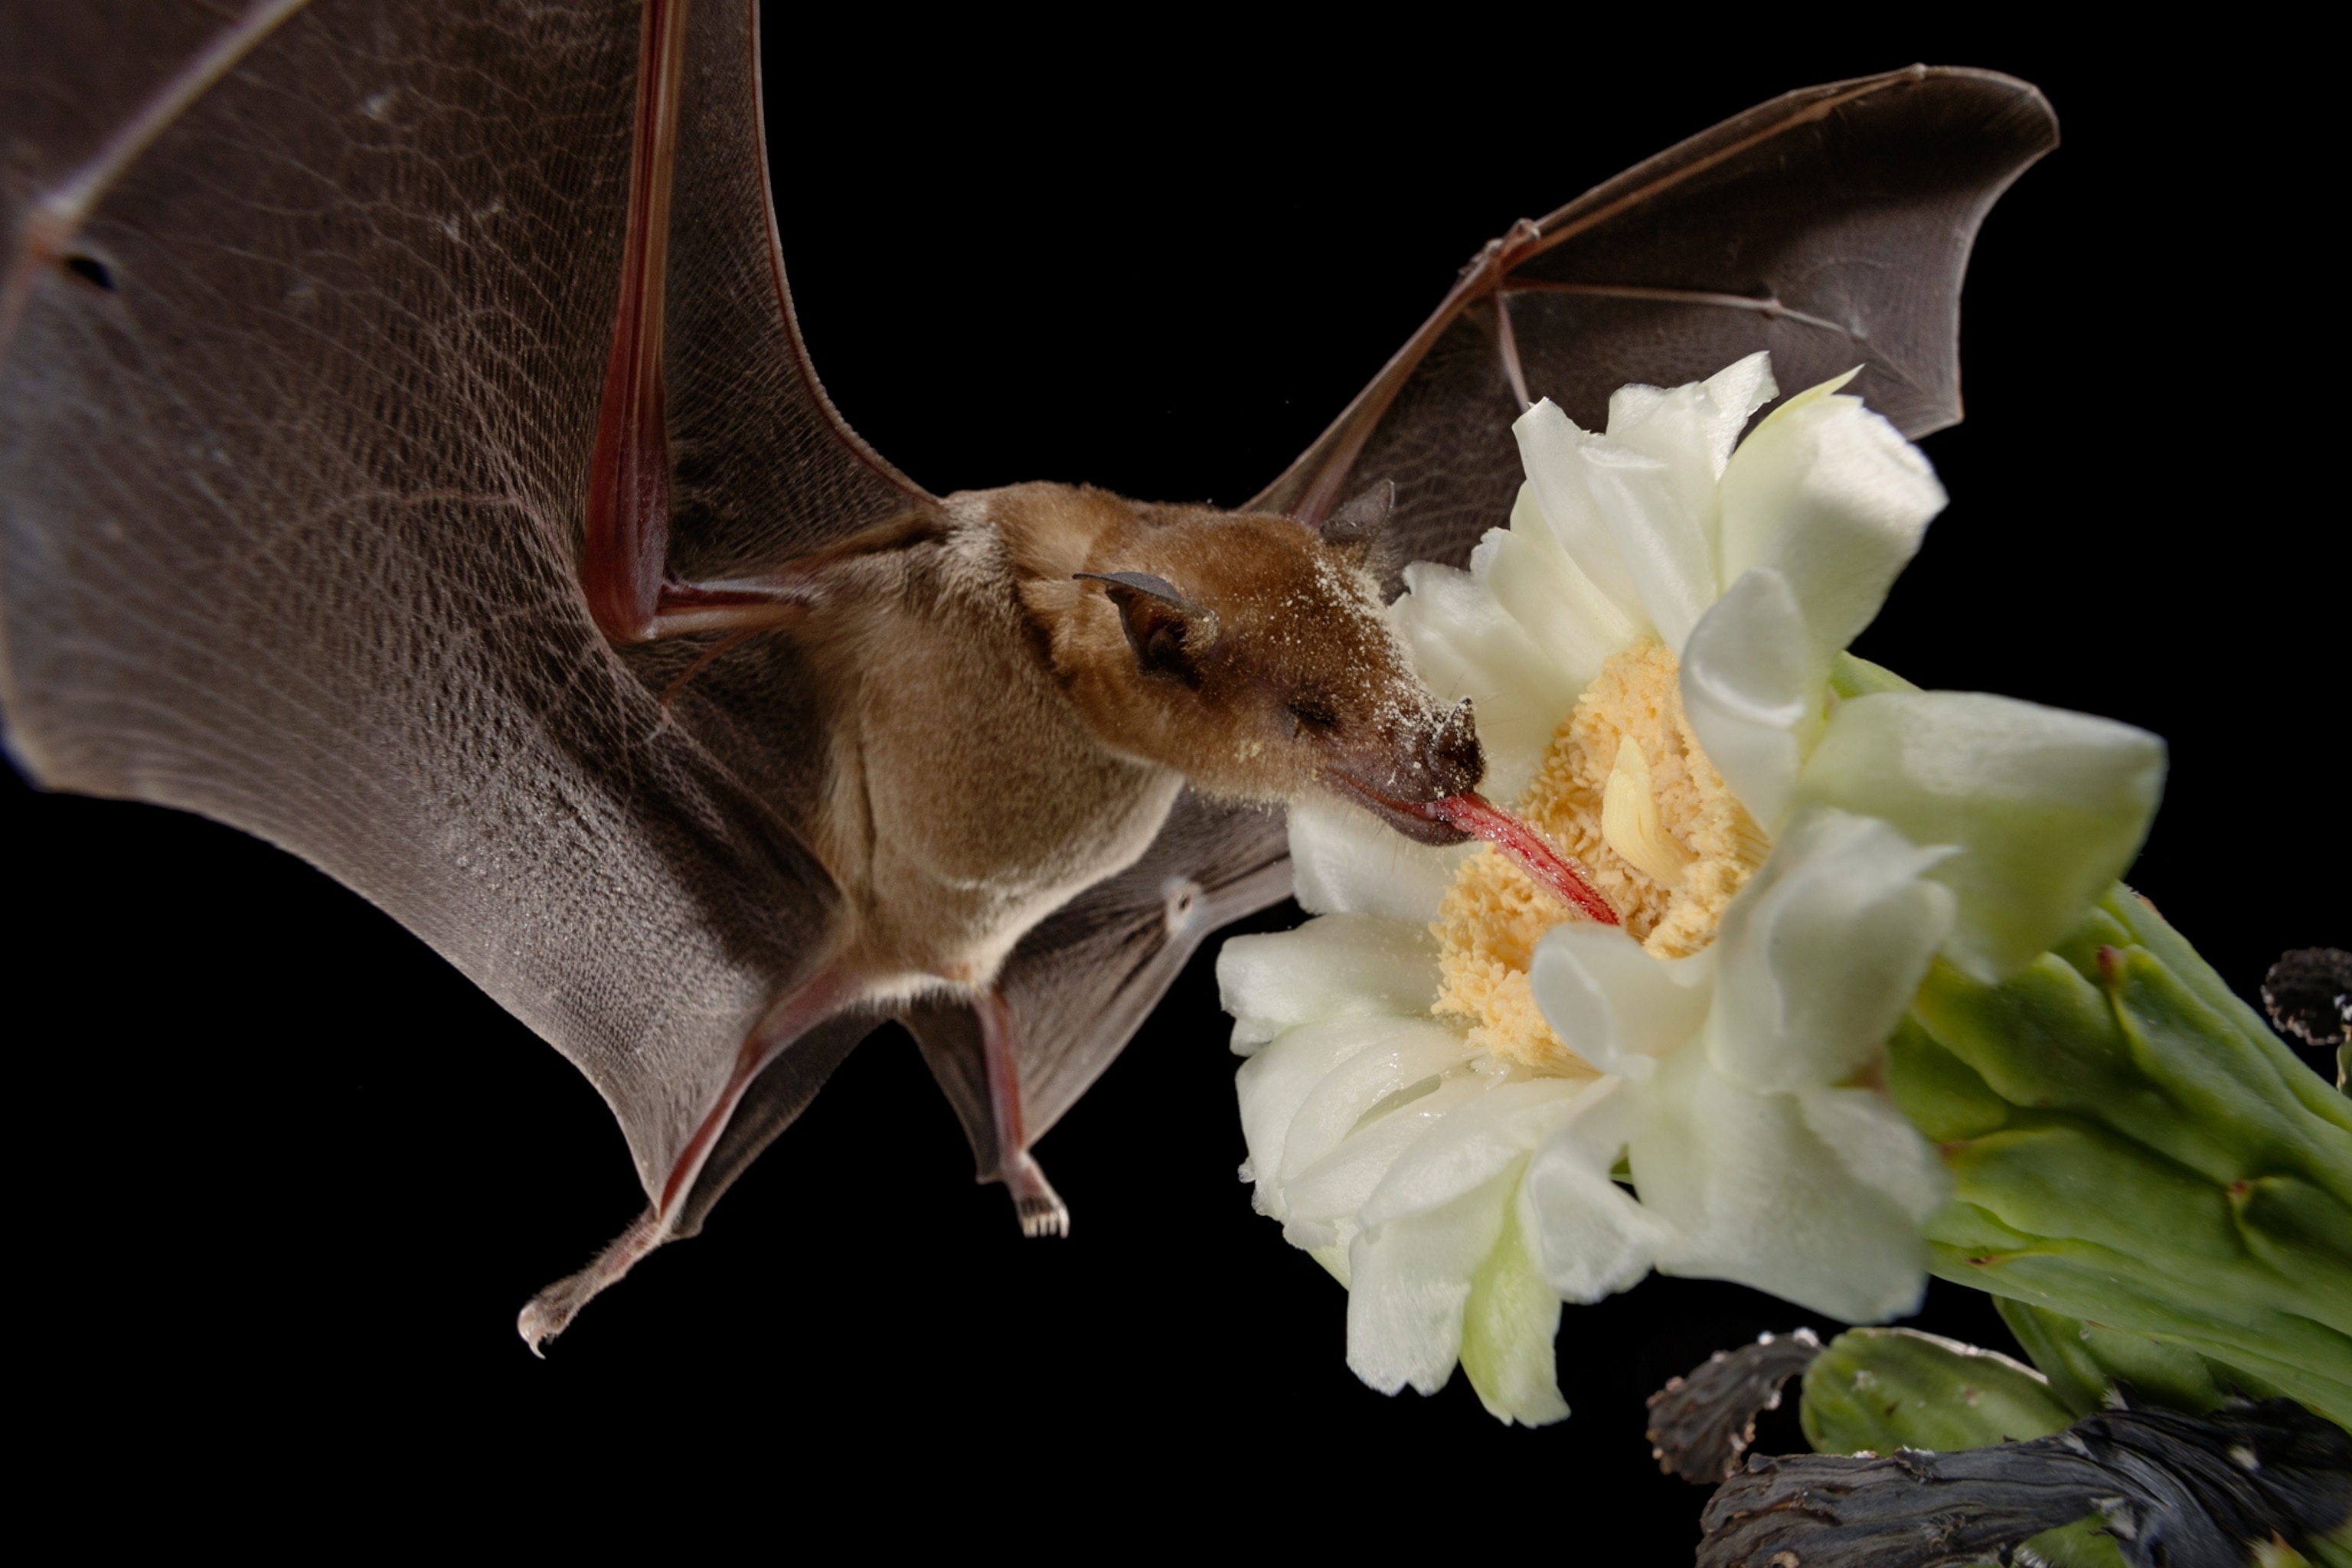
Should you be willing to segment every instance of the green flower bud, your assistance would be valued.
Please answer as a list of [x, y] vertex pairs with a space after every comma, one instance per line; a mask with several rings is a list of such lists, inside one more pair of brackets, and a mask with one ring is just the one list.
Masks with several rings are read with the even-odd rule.
[[[2232, 1396], [2271, 1397], [2283, 1392], [2243, 1370], [2200, 1356], [2179, 1344], [2082, 1321], [2013, 1300], [1996, 1299], [1997, 1309], [2048, 1381], [2048, 1393], [2075, 1415], [2089, 1414], [2126, 1388], [2134, 1403], [2159, 1405], [2202, 1413], [2220, 1408]], [[2053, 1568], [2113, 1568], [2123, 1561], [2095, 1519], [2034, 1538], [2026, 1544]], [[2321, 1568], [2352, 1568], [2352, 1522], [2326, 1537], [2310, 1541], [2307, 1557], [2282, 1545], [2264, 1547], [2253, 1561], [2263, 1568], [2295, 1568], [2307, 1563]]]
[[2048, 1380], [2051, 1394], [2077, 1416], [2105, 1406], [2118, 1389], [2127, 1390], [2132, 1400], [2200, 1413], [2219, 1408], [2232, 1394], [2269, 1397], [2278, 1391], [2249, 1379], [2241, 1370], [2222, 1366], [2179, 1345], [2086, 1322], [2012, 1300], [1998, 1300], [2000, 1315]]
[[1910, 1330], [1864, 1328], [1849, 1331], [1831, 1342], [1805, 1372], [1801, 1416], [1806, 1437], [1817, 1452], [1851, 1453], [1867, 1450], [1885, 1456], [1903, 1447], [1944, 1451], [1986, 1447], [2008, 1440], [2039, 1437], [2062, 1430], [2074, 1418], [2043, 1376], [2001, 1355]]
[[2044, 1532], [2021, 1544], [2012, 1560], [2021, 1563], [2037, 1560], [2052, 1568], [2126, 1568], [2126, 1562], [2112, 1535], [2106, 1532], [2103, 1520], [2095, 1515], [2060, 1530]]
[[[1801, 1415], [1807, 1438], [1819, 1452], [1890, 1454], [1900, 1448], [1948, 1452], [2050, 1436], [2100, 1406], [2116, 1383], [2129, 1383], [2136, 1397], [2202, 1411], [2223, 1405], [2230, 1392], [2223, 1384], [2245, 1381], [2172, 1344], [2078, 1322], [2013, 1300], [2000, 1301], [2003, 1315], [2049, 1376], [1986, 1351], [1902, 1329], [1858, 1329], [1841, 1335], [1822, 1350], [1805, 1372]], [[2126, 1568], [2109, 1518], [2088, 1512], [2081, 1521], [2036, 1534], [2013, 1549], [2014, 1562], [2054, 1568]], [[2306, 1541], [2309, 1555], [2300, 1555], [2273, 1539], [2252, 1559], [2261, 1568], [2352, 1568], [2352, 1524], [2326, 1537]]]
[[[2095, 1351], [2060, 1324], [2027, 1342], [2071, 1405], [2123, 1378], [2150, 1397], [2198, 1406], [2234, 1389], [2287, 1394], [2337, 1423], [2352, 1422], [2352, 1104], [2310, 1071], [2144, 901], [2118, 887], [2051, 952], [1996, 986], [1938, 963], [1890, 1046], [1890, 1089], [1905, 1112], [1940, 1148], [1956, 1184], [1952, 1200], [1927, 1226], [1936, 1272], [2109, 1336]], [[2155, 1341], [2158, 1349], [2126, 1350], [2124, 1340]]]

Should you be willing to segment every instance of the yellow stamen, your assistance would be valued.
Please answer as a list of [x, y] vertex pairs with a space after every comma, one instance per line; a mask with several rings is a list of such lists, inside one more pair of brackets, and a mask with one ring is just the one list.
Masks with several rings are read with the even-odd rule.
[[[1621, 913], [1627, 931], [1662, 959], [1695, 953], [1712, 942], [1723, 911], [1770, 847], [1705, 755], [1681, 710], [1677, 661], [1661, 644], [1646, 640], [1611, 658], [1556, 735], [1535, 780], [1517, 805], [1517, 815], [1545, 831]], [[1441, 990], [1435, 1010], [1465, 1019], [1472, 1044], [1538, 1072], [1579, 1077], [1592, 1072], [1549, 1027], [1534, 1004], [1526, 973], [1536, 943], [1551, 926], [1574, 915], [1489, 847], [1464, 862], [1432, 928], [1441, 945]]]

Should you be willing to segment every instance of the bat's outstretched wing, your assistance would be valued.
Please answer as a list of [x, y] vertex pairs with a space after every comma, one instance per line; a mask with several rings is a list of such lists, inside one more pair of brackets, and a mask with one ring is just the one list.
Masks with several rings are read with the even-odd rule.
[[1316, 443], [1251, 504], [1317, 521], [1365, 478], [1392, 477], [1400, 492], [1390, 537], [1402, 557], [1461, 564], [1484, 531], [1506, 518], [1522, 475], [1509, 425], [1528, 398], [1549, 397], [1588, 429], [1603, 426], [1610, 394], [1629, 382], [1667, 386], [1698, 379], [1756, 350], [1769, 350], [1784, 393], [1861, 366], [1852, 389], [1913, 438], [1958, 421], [1958, 299], [1969, 255], [1983, 215], [2022, 171], [2057, 143], [2056, 120], [2037, 89], [1993, 72], [1918, 68], [1790, 92], [1694, 137], [1488, 245], [1417, 333]]
[[[707, 691], [670, 712], [658, 699], [687, 648], [613, 649], [589, 619], [575, 570], [627, 220], [641, 5], [425, 6], [397, 0], [259, 3], [225, 27], [208, 9], [136, 4], [10, 7], [0, 44], [9, 246], [0, 313], [0, 678], [14, 757], [47, 785], [185, 807], [240, 826], [306, 858], [387, 910], [581, 1066], [618, 1114], [644, 1181], [657, 1183], [725, 1080], [748, 1026], [805, 963], [835, 895], [796, 836], [792, 804], [813, 763], [793, 729], [788, 672], [752, 659], [720, 691], [772, 698], [767, 729], [730, 721]], [[669, 410], [678, 470], [677, 549], [695, 572], [788, 557], [922, 499], [839, 425], [800, 353], [772, 234], [751, 21], [741, 0], [704, 0], [690, 16], [671, 242]], [[765, 1126], [839, 1056], [827, 1031], [744, 1119]]]
[[[1483, 533], [1506, 522], [1523, 472], [1510, 426], [1529, 397], [1549, 396], [1587, 428], [1603, 426], [1609, 395], [1626, 383], [1673, 384], [1701, 378], [1759, 349], [1770, 349], [1780, 385], [1790, 392], [1861, 365], [1854, 389], [1914, 437], [1958, 420], [1958, 291], [1979, 221], [2004, 189], [2057, 141], [2055, 118], [2035, 88], [1987, 71], [1916, 68], [1790, 93], [1694, 137], [1486, 247], [1418, 332], [1310, 448], [1249, 505], [1316, 521], [1370, 481], [1394, 479], [1399, 499], [1385, 536], [1397, 559], [1464, 563]], [[1022, 943], [1005, 977], [1028, 1043], [1022, 1075], [1039, 1132], [1108, 1065], [1206, 929], [1276, 900], [1288, 890], [1281, 824], [1262, 815], [1190, 798], [1143, 867], [1093, 890]], [[919, 1021], [917, 1031], [989, 1170], [993, 1150], [967, 1028]], [[1212, 890], [1210, 925], [1169, 921], [1167, 899], [1189, 887]]]

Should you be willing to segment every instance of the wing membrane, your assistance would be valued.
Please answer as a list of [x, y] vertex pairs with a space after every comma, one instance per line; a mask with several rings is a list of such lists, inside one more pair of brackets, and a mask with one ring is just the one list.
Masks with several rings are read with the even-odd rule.
[[[390, 911], [581, 1066], [616, 1111], [647, 1184], [658, 1179], [725, 1077], [745, 1029], [807, 958], [833, 895], [780, 807], [742, 782], [764, 755], [744, 731], [677, 723], [657, 703], [659, 662], [617, 657], [590, 624], [574, 578], [581, 510], [625, 219], [638, 6], [443, 8], [340, 0], [293, 15], [182, 110], [112, 179], [67, 246], [102, 263], [104, 283], [19, 247], [23, 306], [0, 368], [0, 677], [15, 756], [49, 786], [157, 802], [223, 819], [304, 857]], [[671, 370], [689, 447], [754, 454], [754, 426], [796, 453], [797, 483], [746, 461], [703, 508], [698, 549], [745, 555], [788, 549], [906, 504], [905, 486], [839, 432], [793, 353], [761, 185], [748, 18], [741, 5], [706, 4], [692, 32], [701, 115], [734, 127], [688, 150], [678, 176], [702, 207], [681, 237], [680, 333], [697, 345]], [[46, 11], [16, 20], [27, 79], [62, 81], [79, 34]], [[170, 75], [135, 58], [99, 101], [120, 118]], [[101, 20], [135, 37], [153, 6], [112, 6]], [[47, 180], [92, 138], [68, 123]]]
[[1520, 477], [1509, 425], [1520, 407], [1504, 354], [1499, 300], [1529, 396], [1549, 396], [1589, 429], [1604, 425], [1609, 393], [1632, 381], [1667, 385], [1701, 377], [1757, 349], [1770, 349], [1780, 386], [1791, 392], [1860, 364], [1855, 390], [1914, 438], [1959, 418], [1958, 334], [1959, 285], [1980, 219], [2009, 184], [2057, 141], [2054, 116], [2034, 88], [1992, 72], [1918, 68], [1787, 94], [1685, 142], [1488, 247], [1423, 328], [1328, 430], [1251, 504], [1317, 520], [1360, 481], [1391, 476], [1401, 489], [1391, 536], [1404, 557], [1461, 564], [1486, 528], [1501, 525]]

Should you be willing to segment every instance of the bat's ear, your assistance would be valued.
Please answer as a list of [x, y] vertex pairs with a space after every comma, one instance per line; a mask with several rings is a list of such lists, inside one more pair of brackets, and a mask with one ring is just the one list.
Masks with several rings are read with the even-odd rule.
[[1392, 479], [1382, 479], [1335, 510], [1321, 524], [1318, 532], [1325, 541], [1336, 545], [1365, 547], [1370, 545], [1383, 530], [1394, 509], [1397, 489]]
[[1079, 573], [1076, 578], [1100, 582], [1119, 612], [1127, 637], [1143, 672], [1181, 679], [1189, 685], [1198, 682], [1196, 658], [1214, 641], [1218, 632], [1218, 618], [1213, 611], [1185, 600], [1167, 580], [1149, 574], [1124, 572], [1107, 574]]

